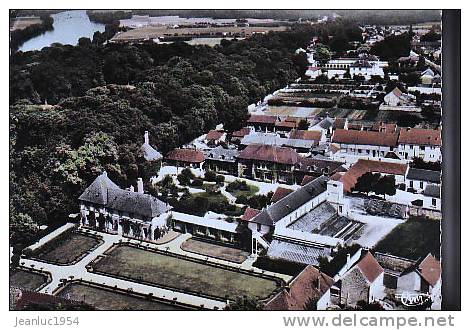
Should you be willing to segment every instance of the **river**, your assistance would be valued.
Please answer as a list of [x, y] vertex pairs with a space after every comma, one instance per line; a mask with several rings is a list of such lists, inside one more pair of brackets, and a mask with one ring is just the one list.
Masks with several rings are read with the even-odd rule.
[[52, 15], [54, 21], [53, 26], [54, 30], [45, 32], [45, 33], [29, 40], [20, 46], [19, 50], [24, 51], [39, 50], [54, 43], [76, 45], [80, 37], [87, 37], [92, 39], [94, 32], [98, 31], [103, 32], [105, 29], [105, 25], [97, 23], [91, 22], [88, 17], [85, 10], [74, 10], [72, 11], [67, 11]]

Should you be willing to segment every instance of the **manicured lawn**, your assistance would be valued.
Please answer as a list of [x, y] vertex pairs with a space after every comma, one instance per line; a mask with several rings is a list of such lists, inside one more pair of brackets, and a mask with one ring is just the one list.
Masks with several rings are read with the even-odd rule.
[[20, 288], [26, 290], [35, 291], [45, 283], [47, 282], [48, 278], [47, 276], [34, 272], [27, 271], [22, 269], [10, 269], [9, 276], [10, 286]]
[[226, 294], [230, 299], [245, 295], [266, 298], [277, 288], [277, 282], [273, 280], [225, 269], [195, 261], [182, 259], [172, 256], [144, 250], [129, 246], [121, 245], [114, 249], [105, 257], [93, 265], [96, 271], [114, 275], [129, 277], [138, 281], [143, 281], [160, 286], [173, 288], [191, 293], [199, 293], [225, 299]]
[[88, 251], [92, 250], [102, 243], [100, 239], [75, 232], [61, 236], [46, 245], [38, 251], [34, 253], [34, 257], [47, 262], [51, 262], [59, 264], [66, 264], [75, 263], [82, 259], [86, 255]]
[[413, 259], [424, 257], [430, 252], [436, 257], [440, 257], [440, 221], [430, 220], [422, 218], [410, 218], [405, 222], [395, 227], [385, 238], [378, 242], [374, 249], [374, 250], [402, 257]]
[[217, 244], [213, 244], [200, 240], [192, 238], [182, 243], [181, 247], [183, 250], [221, 259], [237, 263], [241, 263], [246, 260], [250, 253], [242, 250], [231, 247], [226, 246]]
[[175, 305], [167, 304], [155, 299], [148, 299], [141, 297], [114, 291], [92, 285], [80, 283], [69, 283], [57, 294], [58, 296], [68, 298], [73, 300], [82, 301], [94, 307], [99, 310], [184, 310], [185, 308]]
[[260, 189], [256, 186], [248, 184], [248, 186], [249, 190], [235, 190], [232, 192], [229, 193], [231, 194], [237, 198], [243, 196], [247, 197], [247, 198], [252, 196], [256, 194], [259, 190]]
[[201, 197], [203, 198], [207, 198], [210, 203], [221, 203], [228, 202], [225, 196], [224, 196], [220, 193], [212, 194], [205, 192], [200, 192], [202, 193], [197, 193], [192, 195], [191, 198]]

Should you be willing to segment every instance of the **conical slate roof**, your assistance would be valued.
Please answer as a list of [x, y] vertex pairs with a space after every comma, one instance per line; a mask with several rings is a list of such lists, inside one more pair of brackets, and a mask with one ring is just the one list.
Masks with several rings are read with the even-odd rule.
[[108, 178], [106, 171], [105, 171], [96, 178], [90, 186], [86, 188], [84, 192], [80, 195], [79, 200], [82, 201], [89, 202], [102, 205], [106, 205], [108, 198], [108, 189], [120, 189], [115, 183]]
[[159, 199], [147, 194], [125, 190], [118, 186], [108, 178], [106, 172], [97, 177], [89, 187], [88, 186], [79, 198], [80, 201], [101, 205], [113, 210], [124, 212], [131, 214], [141, 215], [145, 217], [155, 217], [168, 211], [170, 207]]
[[150, 161], [159, 160], [163, 158], [162, 154], [159, 152], [148, 143], [144, 143], [143, 145], [142, 143], [141, 149], [143, 153], [145, 160]]

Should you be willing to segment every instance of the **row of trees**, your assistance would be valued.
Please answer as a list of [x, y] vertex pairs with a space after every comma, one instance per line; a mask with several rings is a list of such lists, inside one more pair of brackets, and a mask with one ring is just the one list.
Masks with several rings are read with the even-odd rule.
[[18, 29], [10, 32], [10, 48], [15, 51], [25, 42], [30, 39], [39, 35], [47, 31], [53, 30], [53, 18], [49, 15], [42, 15], [40, 18], [42, 22], [38, 24], [34, 24], [22, 29]]

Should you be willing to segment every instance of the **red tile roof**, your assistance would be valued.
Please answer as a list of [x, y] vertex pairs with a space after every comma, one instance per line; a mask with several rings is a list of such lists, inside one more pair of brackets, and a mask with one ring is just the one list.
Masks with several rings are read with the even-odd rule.
[[375, 122], [372, 127], [372, 130], [375, 131], [379, 131], [389, 133], [395, 133], [397, 130], [397, 124], [393, 123]]
[[440, 278], [441, 274], [441, 263], [430, 254], [428, 254], [424, 260], [419, 264], [418, 269], [418, 270], [423, 278], [432, 286], [433, 286], [437, 283]]
[[333, 124], [333, 128], [336, 129], [344, 129], [347, 119], [345, 118], [336, 118]]
[[442, 142], [441, 141], [441, 133], [440, 129], [434, 130], [430, 129], [410, 128], [402, 128], [399, 135], [398, 142], [400, 144], [423, 145], [437, 146], [441, 146]]
[[247, 122], [250, 123], [254, 123], [271, 124], [275, 124], [277, 120], [277, 118], [276, 116], [258, 115], [251, 115]]
[[400, 97], [402, 95], [402, 91], [397, 87], [395, 87], [392, 91], [392, 92], [395, 96]]
[[384, 272], [383, 268], [380, 265], [377, 261], [369, 251], [367, 251], [367, 252], [362, 258], [356, 265], [367, 280], [371, 284], [380, 274]]
[[362, 131], [350, 130], [338, 129], [333, 132], [332, 142], [337, 143], [351, 144], [368, 145], [388, 146], [393, 147], [397, 146], [398, 134], [396, 133], [391, 133], [368, 131]]
[[249, 134], [251, 130], [250, 128], [246, 127], [244, 127], [237, 131], [235, 131], [232, 133], [232, 137], [244, 137], [244, 136]]
[[359, 177], [368, 172], [396, 175], [406, 175], [407, 165], [405, 164], [396, 163], [377, 161], [360, 159], [339, 179], [343, 184], [343, 188], [345, 192], [349, 192], [355, 185]]
[[191, 149], [174, 149], [167, 154], [166, 158], [170, 160], [185, 162], [194, 163], [200, 163], [204, 161], [204, 155], [202, 151]]
[[269, 145], [253, 144], [248, 146], [242, 150], [238, 157], [240, 159], [253, 160], [266, 161], [276, 163], [293, 165], [298, 162], [299, 156], [294, 150], [290, 148], [273, 146]]
[[281, 187], [277, 187], [277, 188], [270, 201], [274, 203], [293, 192], [293, 190], [286, 188]]
[[308, 175], [304, 175], [303, 180], [302, 178], [301, 186], [303, 186], [312, 181], [316, 178], [315, 177]]
[[208, 132], [206, 136], [206, 140], [218, 140], [223, 136], [223, 132], [214, 130], [212, 130]]
[[313, 266], [309, 265], [295, 278], [290, 282], [288, 287], [279, 293], [265, 304], [264, 310], [304, 310], [306, 305], [310, 299], [319, 299], [330, 289], [334, 282], [332, 278], [321, 272]]
[[320, 141], [323, 132], [319, 131], [299, 130], [292, 130], [290, 133], [289, 137], [292, 139], [312, 140], [316, 141]]
[[249, 207], [247, 207], [244, 213], [240, 219], [243, 221], [251, 221], [251, 219], [252, 219], [261, 212], [260, 210]]

